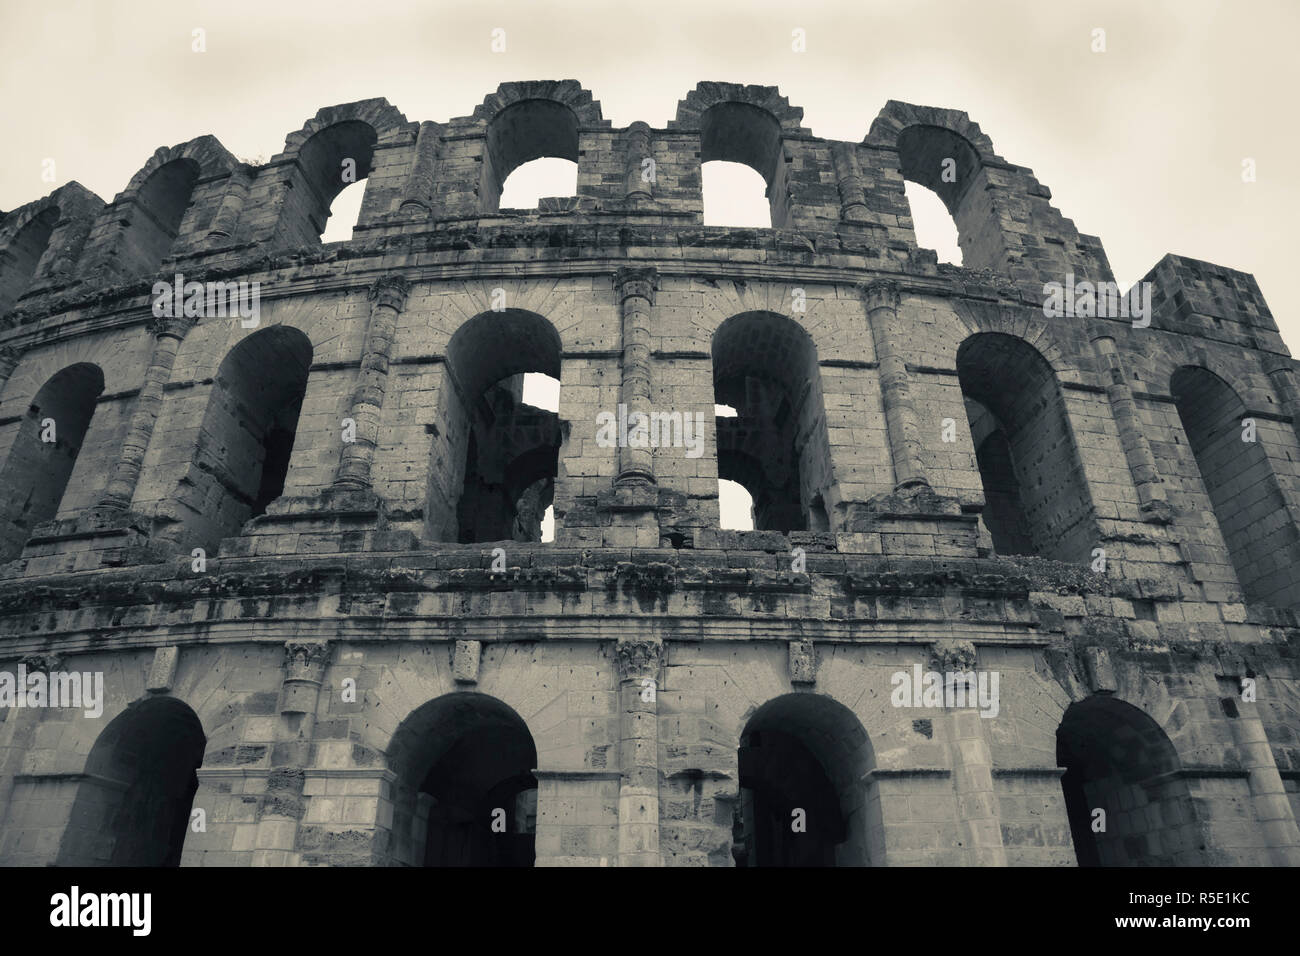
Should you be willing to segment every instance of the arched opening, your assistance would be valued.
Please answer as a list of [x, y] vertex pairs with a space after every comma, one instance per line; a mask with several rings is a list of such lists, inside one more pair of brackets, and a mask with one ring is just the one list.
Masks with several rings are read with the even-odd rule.
[[551, 157], [544, 157], [523, 164], [510, 173], [503, 183], [498, 208], [527, 210], [539, 208], [545, 199], [577, 196], [577, 164], [569, 160]]
[[719, 479], [740, 483], [751, 495], [755, 529], [785, 532], [808, 529], [814, 502], [830, 484], [828, 441], [816, 349], [807, 333], [796, 322], [775, 313], [751, 312], [728, 318], [713, 335], [712, 346], [715, 403], [732, 408], [736, 414], [716, 416]]
[[906, 181], [903, 186], [911, 213], [912, 222], [917, 245], [922, 248], [933, 249], [936, 253], [938, 262], [961, 266], [963, 261], [956, 224], [943, 202], [935, 192], [914, 182]]
[[[303, 244], [321, 241], [337, 241], [351, 237], [365, 194], [364, 182], [372, 172], [377, 133], [367, 122], [349, 120], [333, 124], [312, 135], [298, 152], [298, 161], [302, 171], [301, 188], [291, 188], [286, 194], [282, 222], [286, 242]], [[331, 217], [336, 215], [338, 219], [337, 226]], [[324, 239], [328, 229], [331, 235]]]
[[157, 270], [171, 251], [178, 235], [200, 173], [200, 166], [192, 159], [177, 159], [162, 165], [147, 178], [134, 198], [134, 208], [129, 215], [130, 222], [118, 251], [118, 260], [127, 275], [149, 274]]
[[1087, 562], [1099, 538], [1093, 505], [1071, 429], [1064, 398], [1051, 367], [1038, 351], [1018, 337], [997, 333], [978, 333], [967, 338], [958, 349], [956, 365], [985, 498], [983, 520], [993, 538], [994, 550], [1001, 554], [1032, 554], [1064, 561]]
[[[1247, 410], [1236, 392], [1216, 375], [1200, 367], [1184, 366], [1173, 374], [1169, 386], [1204, 489], [1239, 582], [1248, 600], [1284, 606], [1300, 604], [1300, 538], [1259, 436], [1246, 426]], [[1196, 475], [1184, 474], [1184, 482], [1194, 490]], [[1204, 514], [1204, 506], [1192, 510]]]
[[527, 725], [515, 711], [498, 699], [479, 693], [452, 693], [433, 700], [414, 710], [397, 729], [387, 752], [388, 768], [395, 774], [391, 851], [393, 863], [411, 866], [532, 866], [534, 862], [537, 806], [536, 749]]
[[940, 260], [967, 265], [972, 268], [990, 268], [996, 265], [997, 248], [981, 232], [991, 213], [980, 189], [972, 189], [982, 171], [982, 163], [976, 150], [964, 137], [942, 127], [918, 125], [901, 130], [897, 140], [900, 171], [905, 181], [922, 187], [923, 191], [904, 187], [911, 210], [918, 245], [937, 250]]
[[544, 158], [565, 160], [576, 165], [578, 161], [578, 117], [567, 105], [551, 100], [524, 100], [503, 109], [494, 116], [487, 129], [480, 192], [484, 212], [491, 213], [500, 210], [503, 187], [514, 171], [527, 163]]
[[[700, 118], [702, 179], [705, 224], [732, 226], [784, 227], [790, 215], [785, 165], [782, 161], [781, 130], [778, 121], [766, 110], [745, 103], [729, 102], [713, 105]], [[736, 166], [746, 167], [761, 178], [761, 182]], [[757, 197], [760, 193], [764, 197], [761, 206]]]
[[303, 332], [288, 326], [272, 326], [255, 332], [230, 350], [217, 371], [195, 447], [193, 462], [169, 504], [182, 510], [176, 515], [186, 529], [186, 539], [213, 551], [223, 538], [237, 534], [244, 523], [261, 514], [284, 490], [313, 352], [310, 341]]
[[525, 399], [525, 380], [530, 372], [544, 377], [545, 387], [528, 389], [542, 400], [559, 402], [560, 338], [554, 327], [539, 315], [519, 310], [484, 313], [466, 322], [449, 341], [440, 398], [440, 422], [433, 441], [426, 532], [432, 540], [454, 540], [464, 543], [491, 541], [542, 541], [542, 523], [552, 503], [562, 435], [557, 412], [529, 404]]
[[57, 207], [50, 207], [35, 216], [20, 229], [5, 248], [0, 263], [0, 315], [7, 313], [28, 289], [35, 277], [39, 263], [47, 248], [60, 214]]
[[733, 828], [733, 855], [738, 866], [871, 866], [872, 847], [884, 845], [880, 819], [873, 819], [864, 776], [874, 767], [874, 754], [866, 731], [851, 710], [828, 697], [812, 694], [790, 694], [768, 701], [751, 716], [741, 736], [738, 760], [740, 792]]
[[35, 527], [56, 517], [104, 384], [103, 372], [92, 363], [77, 363], [56, 373], [38, 390], [21, 422], [0, 476], [0, 561], [8, 561], [18, 556]]
[[198, 783], [196, 771], [201, 764], [207, 742], [200, 721], [192, 709], [181, 701], [166, 697], [145, 700], [132, 705], [103, 730], [92, 749], [59, 850], [58, 866], [179, 866]]
[[1180, 766], [1174, 747], [1158, 724], [1138, 708], [1109, 696], [1092, 696], [1068, 707], [1057, 730], [1057, 765], [1065, 769], [1061, 785], [1079, 866], [1149, 866], [1194, 865], [1203, 861], [1204, 837], [1186, 782], [1178, 774]]

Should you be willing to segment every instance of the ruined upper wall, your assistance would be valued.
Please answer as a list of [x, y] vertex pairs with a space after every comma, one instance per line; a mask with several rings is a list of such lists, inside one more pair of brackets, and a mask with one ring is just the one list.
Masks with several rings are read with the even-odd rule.
[[[1029, 170], [998, 156], [989, 137], [964, 112], [889, 101], [859, 143], [823, 140], [802, 125], [802, 113], [774, 88], [705, 81], [689, 92], [663, 130], [638, 122], [619, 130], [603, 117], [600, 104], [574, 80], [504, 83], [469, 115], [442, 122], [413, 122], [382, 98], [325, 108], [286, 138], [284, 149], [262, 166], [242, 164], [211, 135], [158, 150], [110, 204], [73, 182], [0, 218], [0, 331], [82, 304], [127, 295], [174, 271], [237, 273], [264, 266], [271, 256], [317, 256], [332, 201], [349, 182], [368, 179], [354, 238], [340, 246], [349, 258], [375, 250], [575, 245], [614, 250], [630, 246], [676, 246], [694, 250], [754, 248], [790, 253], [801, 266], [939, 275], [934, 252], [917, 247], [903, 182], [912, 181], [936, 191], [954, 217], [967, 271], [990, 270], [1032, 302], [1048, 281], [1114, 281], [1100, 239], [1082, 234], [1050, 203], [1051, 193]], [[1250, 276], [1207, 267], [1226, 279], [1187, 305], [1185, 260], [1167, 259], [1149, 275], [1167, 327], [1207, 337], [1284, 353], [1275, 325]], [[767, 183], [773, 230], [704, 228], [700, 166], [712, 160], [740, 162], [756, 170]], [[544, 200], [535, 210], [500, 210], [500, 188], [515, 167], [538, 157], [561, 157], [577, 162], [577, 195]], [[1220, 320], [1183, 322], [1188, 314]]]

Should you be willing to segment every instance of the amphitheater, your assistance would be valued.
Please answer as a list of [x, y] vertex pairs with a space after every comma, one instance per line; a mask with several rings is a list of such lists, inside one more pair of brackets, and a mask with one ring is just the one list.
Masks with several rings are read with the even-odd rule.
[[[568, 80], [505, 83], [467, 117], [415, 123], [382, 98], [321, 109], [265, 164], [240, 162], [210, 135], [157, 151], [111, 203], [73, 182], [0, 218], [0, 865], [243, 866], [1300, 865], [1300, 372], [1250, 274], [1171, 254], [1150, 269], [1148, 321], [1096, 314], [1085, 291], [1068, 319], [1044, 309], [1046, 285], [1114, 282], [1100, 239], [1080, 234], [1029, 169], [1004, 159], [966, 113], [888, 101], [858, 143], [818, 139], [776, 88], [701, 82], [664, 128], [612, 126], [588, 91]], [[700, 168], [713, 160], [747, 164], [766, 180], [772, 229], [704, 226]], [[577, 195], [500, 209], [505, 177], [541, 156], [577, 162]], [[945, 265], [916, 242], [904, 181], [935, 191], [956, 223], [964, 266]], [[596, 422], [622, 411], [706, 421], [702, 448], [639, 430], [602, 441]], [[351, 241], [319, 239], [350, 169], [367, 186]], [[752, 495], [755, 531], [720, 528], [719, 479], [738, 482]], [[526, 373], [559, 380], [558, 412], [523, 401]], [[256, 316], [221, 308], [220, 289], [256, 290]], [[96, 707], [68, 705], [73, 678], [104, 689]], [[175, 283], [221, 283], [168, 308]]]

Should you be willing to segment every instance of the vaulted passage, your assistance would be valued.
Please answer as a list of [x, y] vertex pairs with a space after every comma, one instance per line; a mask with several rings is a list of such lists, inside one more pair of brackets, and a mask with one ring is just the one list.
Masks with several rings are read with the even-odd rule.
[[189, 159], [178, 159], [161, 166], [143, 183], [134, 201], [134, 208], [129, 212], [130, 222], [118, 250], [118, 260], [125, 275], [140, 275], [155, 272], [171, 251], [177, 237], [200, 172], [199, 164]]
[[7, 313], [30, 286], [36, 274], [38, 265], [47, 248], [55, 226], [59, 219], [58, 207], [51, 207], [31, 219], [14, 237], [0, 255], [0, 315]]
[[1203, 864], [1204, 836], [1185, 780], [1178, 775], [1180, 765], [1172, 743], [1154, 720], [1134, 706], [1107, 696], [1094, 696], [1069, 706], [1057, 731], [1057, 765], [1066, 769], [1061, 784], [1079, 866], [1152, 866]]
[[719, 479], [741, 484], [753, 499], [754, 529], [787, 532], [797, 530], [827, 530], [823, 501], [831, 480], [830, 459], [820, 375], [815, 347], [806, 332], [791, 319], [770, 312], [752, 312], [730, 317], [714, 333], [712, 347], [715, 404], [734, 408], [736, 416], [716, 417]]
[[999, 333], [978, 333], [967, 338], [958, 349], [956, 364], [985, 497], [983, 519], [998, 554], [1034, 554], [1063, 561], [1082, 562], [1089, 560], [1099, 538], [1093, 506], [1062, 394], [1051, 366], [1033, 347], [1019, 338]]
[[1300, 605], [1300, 535], [1286, 505], [1276, 477], [1257, 433], [1252, 437], [1244, 423], [1248, 411], [1234, 390], [1216, 375], [1202, 368], [1189, 366], [1178, 369], [1171, 378], [1170, 389], [1199, 473], [1238, 578], [1248, 600], [1285, 605]]
[[[905, 180], [929, 191], [941, 201], [956, 228], [957, 239], [956, 262], [972, 268], [996, 267], [1000, 250], [999, 236], [989, 233], [988, 224], [996, 221], [982, 185], [986, 179], [978, 153], [968, 141], [952, 131], [934, 126], [916, 125], [900, 131], [897, 143], [900, 171]], [[921, 209], [923, 222], [931, 219], [931, 209]], [[923, 236], [918, 228], [918, 242], [924, 246]], [[909, 204], [917, 193], [908, 190]]]
[[872, 841], [884, 840], [879, 821], [871, 822], [864, 775], [875, 765], [869, 737], [852, 711], [829, 698], [810, 694], [790, 694], [768, 701], [750, 718], [741, 737], [738, 759], [740, 791], [733, 830], [733, 853], [737, 866], [870, 866]]
[[202, 762], [206, 741], [201, 724], [191, 708], [173, 698], [154, 698], [131, 705], [100, 734], [87, 760], [85, 775], [78, 788], [69, 823], [61, 843], [57, 864], [65, 866], [178, 866], [189, 825], [193, 801], [198, 785], [196, 771]]
[[537, 804], [536, 749], [525, 722], [511, 708], [496, 698], [476, 693], [454, 693], [432, 700], [411, 713], [394, 734], [388, 753], [388, 767], [396, 774], [391, 846], [393, 863], [414, 866], [530, 866], [534, 865]]
[[522, 165], [541, 159], [564, 160], [574, 164], [575, 178], [578, 158], [578, 117], [570, 107], [554, 101], [537, 99], [518, 102], [497, 113], [488, 126], [480, 190], [484, 212], [496, 212], [500, 208], [503, 189], [511, 174]]
[[224, 537], [236, 535], [246, 521], [261, 514], [283, 492], [312, 357], [312, 345], [303, 332], [288, 326], [273, 326], [254, 333], [230, 351], [221, 364], [211, 390], [191, 465], [174, 498], [175, 516], [187, 530], [186, 539], [213, 551]]
[[560, 338], [552, 325], [540, 316], [520, 310], [485, 313], [468, 321], [451, 337], [442, 374], [440, 406], [431, 462], [426, 534], [433, 540], [454, 540], [463, 543], [490, 541], [541, 541], [542, 520], [552, 501], [563, 435], [557, 413], [523, 402], [524, 374], [539, 373], [557, 381], [560, 374]]
[[332, 124], [311, 136], [299, 151], [298, 159], [302, 172], [300, 187], [287, 191], [281, 223], [285, 241], [291, 243], [309, 243], [320, 241], [331, 222], [335, 201], [346, 188], [351, 196], [359, 192], [352, 203], [339, 203], [347, 206], [349, 221], [331, 229], [330, 242], [350, 238], [350, 230], [356, 221], [365, 187], [362, 183], [371, 174], [378, 134], [368, 123], [351, 120]]
[[55, 518], [104, 385], [104, 378], [99, 366], [79, 362], [56, 373], [38, 391], [21, 422], [0, 476], [0, 562], [16, 558], [36, 526]]
[[[781, 128], [775, 117], [768, 111], [745, 103], [729, 102], [713, 105], [700, 118], [700, 158], [705, 184], [708, 188], [703, 197], [707, 224], [782, 227], [789, 221], [790, 211], [785, 165], [782, 161]], [[761, 182], [736, 176], [735, 165], [746, 166], [761, 178]], [[730, 196], [717, 195], [717, 185], [738, 185], [743, 182], [743, 186]], [[747, 215], [761, 201], [767, 209], [761, 221], [754, 221]], [[744, 191], [761, 189], [761, 196], [745, 197]]]

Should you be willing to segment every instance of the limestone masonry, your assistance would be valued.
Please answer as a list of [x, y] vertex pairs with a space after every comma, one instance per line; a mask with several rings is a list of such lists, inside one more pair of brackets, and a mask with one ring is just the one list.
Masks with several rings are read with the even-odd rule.
[[[964, 112], [887, 102], [860, 143], [820, 140], [776, 88], [701, 82], [665, 128], [611, 126], [590, 93], [571, 80], [505, 83], [467, 117], [414, 123], [382, 98], [322, 109], [264, 166], [239, 162], [211, 135], [157, 151], [110, 204], [72, 181], [0, 220], [0, 865], [1259, 865], [1300, 863], [1300, 391], [1297, 368], [1251, 275], [1169, 254], [1149, 272], [1150, 323], [1091, 307], [1087, 284], [1114, 282], [1100, 239], [1079, 234], [1028, 168], [1006, 161]], [[701, 163], [744, 162], [766, 179], [773, 229], [704, 227]], [[505, 177], [539, 156], [576, 161], [578, 193], [525, 210], [498, 208]], [[915, 241], [904, 180], [935, 190], [956, 220], [965, 267], [942, 265]], [[368, 183], [353, 240], [322, 246], [320, 236], [350, 168]], [[754, 498], [755, 532], [719, 529], [718, 478], [740, 482]], [[655, 417], [662, 441], [600, 440], [597, 422], [620, 409]], [[522, 376], [531, 371], [560, 380], [558, 414], [522, 402]], [[1070, 283], [1081, 302], [1061, 318], [1045, 308], [1045, 286]], [[702, 454], [672, 430], [704, 419]], [[554, 542], [541, 542], [541, 516], [554, 505]]]

